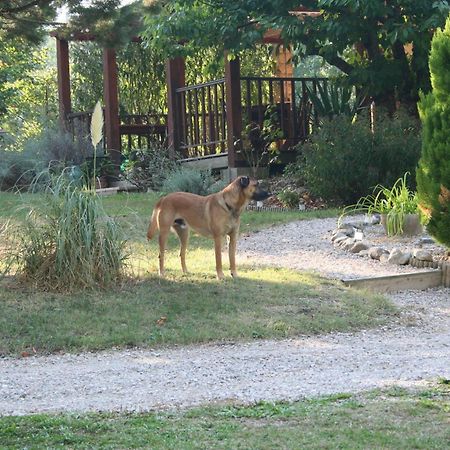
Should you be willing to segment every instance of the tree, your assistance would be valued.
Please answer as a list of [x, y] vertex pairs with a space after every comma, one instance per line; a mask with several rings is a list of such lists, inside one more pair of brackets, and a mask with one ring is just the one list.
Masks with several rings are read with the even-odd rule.
[[448, 17], [444, 30], [439, 29], [434, 36], [432, 41], [429, 66], [431, 75], [432, 92], [426, 95], [422, 95], [419, 106], [420, 117], [423, 123], [423, 137], [422, 152], [416, 175], [417, 181], [417, 188], [421, 207], [429, 217], [428, 230], [438, 241], [450, 248], [450, 57], [450, 17]]
[[[139, 28], [141, 15], [138, 13], [141, 2], [139, 1], [121, 7], [121, 0], [93, 0], [86, 4], [78, 0], [1, 0], [0, 5], [0, 35], [5, 38], [18, 37], [36, 43], [40, 42], [48, 33], [50, 28], [58, 28], [61, 34], [65, 33], [69, 35], [74, 32], [86, 32], [93, 35], [106, 45], [116, 47], [129, 40], [130, 36], [137, 34]], [[68, 24], [62, 24], [55, 21], [60, 7], [66, 7], [69, 20]]]
[[[193, 53], [200, 47], [219, 45], [236, 52], [254, 46], [268, 29], [279, 29], [286, 44], [290, 44], [298, 56], [311, 55], [320, 55], [330, 64], [336, 66], [347, 75], [350, 83], [366, 88], [370, 96], [380, 103], [393, 107], [395, 100], [411, 105], [417, 102], [419, 89], [427, 92], [430, 88], [427, 61], [433, 31], [444, 24], [450, 7], [446, 0], [394, 0], [387, 2], [383, 0], [362, 1], [358, 0], [178, 0], [143, 0], [147, 8], [144, 35], [149, 44], [163, 48], [172, 55]], [[298, 11], [310, 11], [306, 14]]]

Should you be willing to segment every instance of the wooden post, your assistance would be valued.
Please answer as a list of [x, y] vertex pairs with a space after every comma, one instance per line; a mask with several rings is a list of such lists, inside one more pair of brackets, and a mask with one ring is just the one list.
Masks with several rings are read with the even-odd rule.
[[71, 111], [70, 77], [69, 64], [69, 50], [68, 41], [62, 39], [56, 38], [57, 62], [58, 93], [59, 101], [59, 115], [60, 123], [63, 128], [67, 128], [67, 116]]
[[184, 58], [180, 57], [167, 60], [166, 67], [166, 75], [168, 106], [168, 116], [167, 120], [168, 132], [168, 139], [169, 155], [174, 158], [176, 153], [180, 151], [182, 136], [182, 116], [181, 105], [178, 99], [176, 90], [181, 87], [185, 86], [185, 63]]
[[226, 51], [225, 54], [225, 77], [226, 99], [227, 142], [228, 152], [228, 168], [232, 169], [240, 166], [239, 162], [243, 158], [238, 153], [242, 146], [242, 112], [241, 97], [240, 74], [240, 62], [238, 56], [230, 60]]
[[450, 262], [444, 262], [442, 265], [442, 283], [444, 287], [450, 287]]
[[105, 128], [107, 151], [117, 172], [121, 162], [120, 128], [118, 102], [118, 92], [117, 73], [116, 54], [114, 49], [103, 49], [103, 74], [104, 90], [105, 112]]

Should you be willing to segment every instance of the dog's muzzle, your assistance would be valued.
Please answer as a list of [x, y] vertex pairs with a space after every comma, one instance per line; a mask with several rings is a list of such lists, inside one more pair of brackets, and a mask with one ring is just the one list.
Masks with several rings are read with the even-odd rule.
[[266, 199], [272, 195], [268, 192], [261, 189], [258, 189], [253, 193], [252, 200], [259, 201], [265, 200]]

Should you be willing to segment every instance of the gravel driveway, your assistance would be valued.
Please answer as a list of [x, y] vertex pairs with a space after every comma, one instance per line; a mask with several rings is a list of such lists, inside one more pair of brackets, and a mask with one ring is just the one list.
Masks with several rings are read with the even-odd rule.
[[[144, 411], [198, 405], [206, 403], [236, 401], [246, 403], [262, 400], [295, 400], [312, 396], [342, 392], [351, 392], [392, 385], [415, 386], [440, 377], [450, 378], [450, 288], [411, 291], [390, 295], [396, 304], [404, 308], [398, 322], [383, 328], [352, 333], [334, 333], [322, 336], [306, 336], [284, 341], [261, 341], [244, 344], [208, 345], [156, 350], [129, 350], [71, 355], [57, 355], [19, 359], [9, 358], [0, 359], [0, 415], [66, 411]], [[310, 270], [335, 278], [390, 274], [393, 267], [369, 261], [333, 248], [329, 241], [329, 232], [335, 227], [336, 219], [320, 219], [293, 223], [259, 232], [241, 239], [239, 246], [240, 262], [273, 264], [304, 270]], [[399, 271], [411, 271], [416, 269], [395, 268]]]

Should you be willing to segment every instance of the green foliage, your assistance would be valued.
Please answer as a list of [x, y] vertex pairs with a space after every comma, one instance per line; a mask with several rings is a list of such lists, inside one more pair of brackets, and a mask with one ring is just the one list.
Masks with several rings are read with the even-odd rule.
[[398, 235], [403, 233], [403, 228], [406, 215], [410, 214], [414, 214], [418, 212], [418, 198], [417, 194], [409, 189], [406, 180], [408, 173], [405, 173], [402, 178], [397, 179], [393, 185], [389, 188], [382, 185], [377, 185], [372, 194], [359, 199], [355, 205], [351, 205], [344, 208], [341, 218], [346, 214], [358, 212], [364, 212], [370, 215], [376, 213], [386, 215], [386, 231], [389, 236]]
[[14, 245], [10, 248], [7, 256], [13, 263], [8, 266], [16, 269], [19, 276], [25, 281], [41, 289], [50, 290], [74, 290], [109, 286], [121, 280], [125, 260], [124, 247], [125, 242], [117, 225], [104, 211], [101, 203], [94, 191], [80, 189], [71, 184], [67, 184], [65, 176], [61, 175], [57, 180], [51, 179], [43, 203], [33, 205], [24, 223], [16, 232]]
[[[279, 29], [286, 44], [294, 48], [296, 57], [317, 55], [349, 76], [350, 83], [360, 88], [366, 87], [369, 95], [377, 101], [393, 107], [395, 99], [407, 104], [415, 103], [420, 89], [428, 91], [430, 87], [427, 63], [432, 30], [443, 24], [450, 9], [448, 2], [444, 0], [433, 1], [425, 0], [407, 1], [403, 0], [362, 2], [358, 0], [313, 0], [300, 3], [309, 11], [321, 11], [320, 15], [306, 16], [301, 19], [289, 12], [298, 9], [299, 2], [295, 0], [276, 0], [261, 2], [250, 0], [213, 0], [206, 2], [195, 2], [187, 0], [179, 0], [172, 2], [157, 1], [158, 7], [152, 7], [145, 16], [145, 28], [143, 35], [149, 45], [159, 48], [169, 55], [194, 54], [198, 49], [213, 46], [229, 49], [237, 55], [241, 50], [252, 48], [262, 37], [267, 30]], [[413, 44], [406, 50], [404, 44]]]
[[420, 125], [416, 119], [400, 111], [391, 117], [387, 114], [379, 113], [372, 132], [369, 119], [365, 113], [359, 114], [355, 120], [345, 115], [336, 116], [333, 120], [325, 120], [323, 124], [311, 137], [309, 142], [298, 145], [299, 154], [297, 162], [287, 167], [289, 172], [304, 180], [313, 193], [327, 200], [343, 204], [354, 204], [361, 197], [370, 193], [376, 184], [391, 185], [406, 172], [414, 172], [419, 157], [421, 141], [420, 134]]
[[450, 80], [449, 76], [450, 66], [448, 57], [450, 50], [450, 19], [449, 17], [444, 30], [438, 30], [433, 38], [430, 59], [430, 70], [433, 87], [433, 91], [427, 95], [422, 95], [419, 105], [420, 118], [423, 124], [423, 139], [422, 152], [416, 175], [417, 179], [417, 186], [421, 208], [427, 215], [429, 219], [427, 230], [440, 242], [450, 248], [450, 102]]
[[168, 175], [177, 169], [177, 164], [175, 160], [169, 157], [168, 149], [161, 143], [155, 141], [147, 148], [141, 149], [134, 151], [129, 155], [129, 159], [124, 163], [123, 168], [125, 178], [142, 190], [146, 191], [149, 189], [157, 191], [161, 190], [164, 182]]
[[283, 189], [282, 191], [277, 194], [277, 199], [281, 202], [284, 207], [293, 209], [298, 207], [300, 197], [298, 193], [289, 189]]
[[168, 174], [162, 185], [162, 192], [166, 193], [177, 192], [188, 192], [200, 195], [207, 195], [219, 191], [225, 187], [224, 183], [215, 179], [209, 170], [200, 170], [184, 167], [180, 167]]
[[353, 87], [341, 85], [336, 81], [332, 83], [323, 85], [319, 83], [317, 85], [317, 92], [313, 90], [310, 86], [306, 85], [308, 95], [313, 104], [315, 112], [317, 113], [319, 118], [327, 117], [330, 119], [336, 115], [343, 114], [353, 117], [361, 106], [363, 102], [363, 96], [361, 95], [356, 96]]
[[57, 114], [56, 68], [49, 65], [50, 51], [46, 48], [39, 48], [19, 39], [9, 41], [4, 39], [0, 33], [0, 127], [9, 132], [15, 139], [14, 149], [21, 147], [26, 139], [40, 133], [45, 126], [49, 126], [56, 121]]
[[113, 47], [129, 41], [131, 36], [135, 35], [139, 32], [140, 1], [130, 2], [122, 6], [120, 0], [95, 1], [87, 3], [76, 0], [2, 0], [0, 7], [0, 32], [8, 39], [19, 36], [34, 43], [42, 41], [48, 32], [50, 26], [62, 25], [55, 22], [59, 8], [63, 6], [67, 7], [67, 12], [70, 19], [59, 32], [69, 34], [82, 30], [94, 36], [106, 47]]
[[23, 150], [0, 150], [0, 189], [5, 190], [14, 187], [25, 187], [30, 185], [37, 173], [49, 168], [53, 171], [60, 171], [65, 167], [82, 164], [88, 152], [86, 144], [87, 141], [74, 141], [69, 133], [57, 128], [49, 128], [43, 130], [40, 134], [27, 140], [23, 146]]
[[242, 135], [242, 151], [243, 155], [253, 172], [253, 176], [257, 177], [257, 170], [262, 164], [269, 165], [275, 161], [278, 155], [279, 151], [276, 145], [276, 141], [282, 138], [282, 134], [279, 122], [279, 118], [275, 106], [268, 106], [264, 112], [264, 118], [262, 126], [255, 122], [251, 122], [245, 125]]

